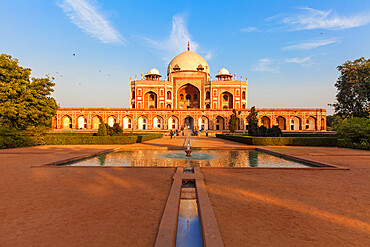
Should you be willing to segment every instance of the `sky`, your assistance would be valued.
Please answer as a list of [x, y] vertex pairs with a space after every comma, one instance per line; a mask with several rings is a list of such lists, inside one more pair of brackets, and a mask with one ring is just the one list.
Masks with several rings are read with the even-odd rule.
[[370, 0], [345, 1], [337, 0], [303, 1], [299, 0], [289, 1], [246, 1], [199, 1], [81, 0], [0, 0], [0, 53], [4, 53], [18, 59], [21, 66], [31, 68], [33, 77], [44, 77], [48, 75], [55, 78], [54, 96], [61, 107], [107, 107], [122, 108], [129, 107], [129, 79], [147, 72], [153, 67], [157, 68], [164, 78], [169, 61], [187, 48], [187, 42], [190, 41], [190, 49], [204, 57], [210, 66], [212, 78], [223, 66], [239, 78], [248, 78], [248, 107], [255, 106], [259, 108], [325, 108], [328, 114], [333, 114], [333, 108], [327, 104], [335, 102], [336, 89], [334, 85], [339, 75], [336, 67], [346, 61], [364, 57], [368, 59], [370, 54]]

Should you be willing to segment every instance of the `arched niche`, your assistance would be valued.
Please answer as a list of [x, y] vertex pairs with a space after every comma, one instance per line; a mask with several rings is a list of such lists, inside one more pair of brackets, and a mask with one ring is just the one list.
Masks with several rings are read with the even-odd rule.
[[151, 91], [150, 91], [146, 93], [145, 92], [144, 99], [144, 108], [147, 109], [156, 109], [157, 107], [157, 94], [155, 92]]
[[177, 104], [178, 108], [182, 109], [191, 108], [200, 108], [200, 91], [198, 88], [191, 84], [185, 84], [178, 89], [177, 94]]
[[220, 105], [222, 109], [229, 109], [233, 108], [233, 95], [229, 92], [223, 92], [220, 96]]

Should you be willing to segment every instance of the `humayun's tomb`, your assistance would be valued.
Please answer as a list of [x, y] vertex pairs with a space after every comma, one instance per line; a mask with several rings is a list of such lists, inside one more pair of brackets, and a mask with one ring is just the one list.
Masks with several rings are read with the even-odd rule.
[[[247, 93], [248, 79], [242, 80], [242, 76], [239, 80], [224, 68], [220, 69], [213, 81], [208, 64], [200, 55], [191, 51], [188, 46], [188, 50], [176, 56], [169, 64], [167, 70], [167, 75], [162, 81], [160, 72], [154, 68], [139, 79], [130, 80], [130, 108], [59, 108], [53, 120], [53, 129], [57, 131], [69, 131], [78, 129], [80, 131], [97, 131], [102, 120], [112, 126], [116, 122], [126, 131], [158, 131], [183, 128], [187, 124], [190, 128], [214, 131], [228, 131], [228, 121], [233, 108], [241, 111], [240, 117], [239, 130], [245, 131], [247, 126], [246, 118], [250, 112], [247, 106]], [[326, 131], [326, 109], [258, 109], [259, 124], [268, 128], [277, 125], [284, 131]]]

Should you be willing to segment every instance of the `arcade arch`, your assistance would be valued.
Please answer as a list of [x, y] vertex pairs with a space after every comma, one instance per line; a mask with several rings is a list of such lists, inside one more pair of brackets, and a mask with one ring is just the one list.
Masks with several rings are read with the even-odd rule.
[[198, 119], [198, 129], [201, 130], [207, 130], [209, 129], [208, 125], [209, 127], [209, 121], [207, 117], [203, 116], [202, 117]]
[[301, 130], [301, 119], [299, 117], [295, 116], [291, 119], [290, 128], [290, 130], [295, 130], [293, 131], [300, 130]]
[[133, 128], [132, 124], [132, 120], [133, 121], [131, 116], [125, 116], [123, 119], [123, 129], [131, 129]]
[[179, 125], [179, 121], [177, 117], [173, 116], [171, 116], [168, 120], [168, 129], [178, 129]]
[[72, 118], [70, 116], [66, 115], [61, 118], [62, 128], [65, 129], [71, 129], [72, 127]]
[[284, 117], [280, 116], [276, 118], [276, 123], [278, 127], [282, 130], [286, 130], [286, 119]]
[[108, 124], [110, 127], [114, 127], [113, 126], [117, 121], [116, 117], [112, 115], [113, 116], [109, 116], [108, 119]]
[[316, 118], [315, 118], [311, 116], [307, 118], [306, 123], [306, 130], [315, 130], [317, 129], [316, 122]]
[[93, 117], [92, 120], [92, 129], [99, 129], [99, 127], [102, 121], [102, 118], [99, 116], [97, 115]]
[[266, 116], [263, 116], [261, 119], [261, 125], [262, 125], [267, 128], [268, 128], [272, 127], [270, 125], [270, 118]]
[[148, 128], [148, 121], [147, 117], [143, 116], [140, 116], [138, 119], [138, 129], [143, 130], [149, 129]]
[[163, 118], [159, 116], [155, 116], [153, 120], [153, 129], [163, 129]]
[[224, 130], [224, 118], [220, 116], [217, 116], [215, 120], [215, 130]]
[[87, 127], [87, 121], [85, 117], [83, 116], [79, 116], [77, 119], [78, 126], [76, 127], [79, 129], [86, 129]]

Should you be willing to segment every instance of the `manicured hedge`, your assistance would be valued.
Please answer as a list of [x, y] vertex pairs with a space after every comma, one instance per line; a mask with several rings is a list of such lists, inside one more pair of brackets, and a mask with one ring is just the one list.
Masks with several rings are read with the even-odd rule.
[[164, 135], [160, 133], [135, 133], [135, 135], [106, 136], [93, 136], [93, 133], [48, 133], [38, 136], [34, 136], [20, 132], [0, 129], [0, 149], [23, 147], [41, 145], [87, 145], [91, 144], [100, 145], [109, 144], [111, 145], [116, 144], [120, 145], [125, 144], [130, 144], [137, 143], [154, 139], [160, 138]]
[[244, 143], [250, 145], [260, 145], [289, 146], [337, 146], [337, 137], [258, 137], [242, 136], [234, 135], [220, 134], [216, 134], [216, 137], [228, 140]]
[[284, 133], [283, 132], [282, 137], [337, 137], [337, 135], [333, 133]]
[[75, 145], [96, 144], [98, 145], [103, 144], [132, 144], [137, 142], [137, 136], [69, 136], [51, 135], [47, 135], [43, 137], [45, 146], [46, 145]]
[[340, 147], [356, 149], [370, 150], [370, 144], [368, 142], [364, 141], [363, 141], [360, 143], [355, 143], [350, 140], [352, 139], [346, 138], [342, 139], [338, 139], [338, 147]]
[[160, 138], [164, 135], [161, 133], [150, 133], [146, 134], [136, 135], [137, 137], [137, 142], [139, 143], [145, 141], [151, 140], [154, 139]]
[[79, 135], [75, 136], [71, 135], [62, 135], [56, 134], [58, 135], [51, 134], [45, 135], [43, 138], [45, 145], [73, 145], [96, 144], [129, 144], [138, 143], [162, 137], [162, 134], [154, 133], [149, 133], [147, 134], [136, 135], [104, 136], [87, 136]]

